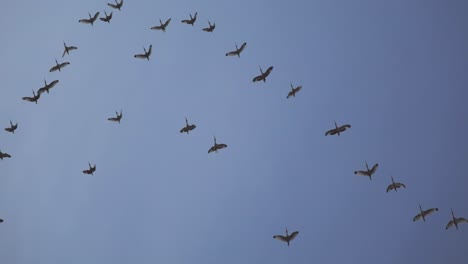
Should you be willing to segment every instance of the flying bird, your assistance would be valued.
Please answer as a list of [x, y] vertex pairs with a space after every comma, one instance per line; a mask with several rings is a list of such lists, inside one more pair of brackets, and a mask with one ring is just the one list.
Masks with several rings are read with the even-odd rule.
[[413, 221], [416, 221], [422, 218], [425, 223], [425, 217], [434, 212], [438, 211], [438, 208], [433, 208], [423, 211], [421, 207], [421, 205], [419, 205], [420, 213], [416, 215], [413, 219]]
[[161, 19], [159, 20], [160, 22], [160, 26], [156, 26], [149, 28], [152, 30], [162, 30], [164, 32], [166, 31], [166, 27], [167, 27], [171, 20], [171, 18], [167, 19], [165, 23], [162, 23]]
[[446, 226], [446, 230], [453, 226], [455, 226], [458, 231], [458, 224], [461, 223], [468, 223], [468, 219], [462, 218], [464, 217], [456, 218], [454, 215], [453, 209], [451, 209], [452, 218], [451, 222], [450, 220]]
[[289, 235], [288, 236], [288, 231], [286, 227], [286, 236], [280, 235], [274, 235], [273, 238], [279, 240], [283, 242], [286, 242], [288, 245], [289, 246], [290, 241], [291, 241], [297, 236], [299, 232], [297, 231], [295, 231]]
[[85, 174], [89, 174], [93, 175], [93, 174], [96, 170], [96, 164], [94, 164], [93, 168], [89, 162], [88, 161], [89, 167], [89, 169], [85, 170], [83, 170], [84, 175]]
[[206, 32], [213, 32], [216, 26], [215, 23], [213, 24], [210, 23], [210, 21], [208, 21], [209, 27], [201, 29]]
[[10, 157], [12, 156], [7, 153], [3, 153], [0, 149], [0, 160], [3, 160], [5, 158], [12, 158]]
[[105, 16], [104, 18], [100, 18], [101, 21], [110, 23], [111, 18], [112, 20], [113, 13], [112, 11], [109, 15], [105, 12], [107, 11], [104, 11]]
[[402, 187], [405, 188], [407, 187], [402, 183], [394, 182], [393, 176], [392, 178], [391, 176], [392, 182], [393, 183], [389, 185], [386, 190], [387, 193], [392, 190], [396, 190], [394, 191], [397, 192], [397, 189]]
[[180, 132], [181, 133], [185, 133], [189, 134], [189, 130], [190, 131], [196, 128], [196, 125], [195, 124], [189, 125], [188, 122], [187, 118], [185, 118], [186, 124], [186, 126], [181, 129]]
[[372, 168], [373, 169], [369, 169], [367, 162], [365, 162], [367, 171], [354, 171], [354, 174], [358, 175], [367, 176], [368, 176], [370, 180], [372, 180], [372, 176], [375, 172], [378, 167], [378, 163], [375, 164]]
[[295, 89], [291, 83], [291, 91], [288, 93], [287, 98], [291, 97], [291, 96], [295, 97], [295, 94], [301, 90], [302, 88], [302, 86], [297, 86]]
[[67, 54], [69, 55], [69, 53], [72, 49], [73, 50], [79, 49], [75, 46], [67, 46], [65, 42], [63, 42], [64, 44], [64, 51], [62, 57], [64, 57], [66, 53]]
[[37, 104], [38, 99], [40, 98], [40, 94], [38, 93], [36, 96], [34, 89], [33, 92], [33, 97], [24, 97], [21, 99], [31, 102], [35, 102]]
[[217, 144], [216, 139], [216, 137], [214, 137], [214, 144], [208, 151], [208, 153], [214, 152], [218, 152], [218, 150], [228, 147], [227, 146], [226, 144]]
[[44, 85], [45, 83], [44, 87], [40, 88], [38, 91], [38, 95], [43, 94], [41, 93], [47, 92], [49, 95], [49, 90], [55, 86], [59, 81], [60, 80], [55, 80], [48, 84], [47, 83], [45, 79], [44, 80]]
[[227, 53], [226, 52], [226, 56], [238, 56], [240, 59], [240, 54], [244, 49], [246, 45], [246, 42], [244, 42], [239, 49], [236, 43], [236, 49], [235, 51], [231, 51]]
[[121, 8], [123, 4], [123, 0], [120, 1], [120, 3], [115, 0], [115, 3], [117, 4], [108, 3], [106, 4], [112, 8], [116, 9], [121, 10]]
[[148, 51], [143, 47], [144, 51], [144, 54], [137, 54], [133, 56], [136, 58], [144, 59], [146, 58], [149, 62], [149, 56], [151, 55], [152, 49], [152, 45], [150, 45]]
[[197, 13], [196, 11], [194, 15], [193, 18], [191, 14], [188, 15], [190, 15], [190, 19], [189, 20], [185, 19], [187, 20], [183, 20], [180, 22], [188, 24], [193, 26], [197, 18]]
[[89, 17], [89, 19], [80, 19], [78, 22], [86, 24], [91, 24], [93, 27], [93, 24], [96, 20], [98, 17], [100, 13], [101, 12], [96, 12], [94, 16], [92, 17], [90, 13], [88, 13]]
[[341, 127], [338, 127], [336, 121], [335, 122], [335, 129], [330, 129], [332, 130], [327, 131], [325, 135], [327, 136], [329, 135], [333, 135], [338, 134], [339, 137], [340, 135], [340, 133], [344, 132], [346, 129], [351, 128], [351, 125], [348, 124], [340, 126]]
[[259, 66], [261, 74], [262, 75], [256, 76], [253, 80], [253, 82], [261, 81], [266, 82], [266, 77], [269, 76], [269, 75], [273, 69], [273, 66], [271, 66], [265, 71], [267, 72], [263, 72], [261, 67]]
[[56, 62], [56, 66], [53, 66], [50, 70], [50, 72], [53, 72], [58, 70], [60, 73], [61, 69], [62, 68], [63, 68], [71, 63], [69, 62], [64, 62], [59, 64], [57, 60], [55, 60]]
[[120, 112], [120, 115], [117, 111], [116, 113], [116, 117], [113, 117], [106, 119], [113, 122], [118, 122], [120, 125], [120, 121], [122, 118], [122, 109]]
[[17, 122], [14, 126], [11, 120], [10, 121], [10, 127], [4, 129], [6, 130], [6, 131], [14, 134], [14, 133], [18, 126], [18, 124]]

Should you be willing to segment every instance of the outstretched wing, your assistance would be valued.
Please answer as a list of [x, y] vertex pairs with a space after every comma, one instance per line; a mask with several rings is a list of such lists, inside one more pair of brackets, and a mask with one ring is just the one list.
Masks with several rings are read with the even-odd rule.
[[287, 96], [288, 99], [290, 97], [296, 94], [295, 93], [294, 91], [290, 91]]
[[80, 19], [78, 22], [86, 24], [91, 24], [92, 20], [91, 22], [91, 19]]
[[288, 242], [288, 240], [285, 236], [281, 235], [274, 235], [273, 238], [283, 242]]
[[41, 88], [38, 90], [38, 94], [41, 94], [47, 91], [47, 90], [44, 86], [43, 88]]
[[337, 131], [336, 129], [332, 129], [328, 131], [324, 134], [327, 136], [330, 135], [334, 135], [338, 132]]
[[91, 22], [94, 22], [98, 17], [100, 13], [101, 12], [96, 12], [92, 19], [91, 18]]
[[187, 129], [189, 128], [185, 127], [181, 129], [180, 132], [181, 133], [187, 132], [189, 130]]
[[354, 171], [354, 174], [364, 176], [369, 176], [369, 173], [366, 171]]
[[370, 174], [374, 174], [377, 168], [378, 168], [378, 164], [376, 163], [372, 168], [370, 171]]
[[386, 192], [388, 193], [390, 191], [394, 189], [394, 188], [393, 184], [391, 184], [387, 187]]
[[413, 219], [413, 221], [417, 221], [417, 220], [421, 219], [422, 215], [421, 213], [417, 214]]
[[294, 232], [289, 235], [289, 240], [291, 241], [297, 236], [299, 232], [297, 231]]
[[208, 153], [209, 153], [213, 152], [217, 150], [216, 146], [212, 146], [208, 151]]
[[452, 219], [451, 222], [450, 220], [446, 226], [446, 230], [453, 226], [454, 225], [454, 221]]
[[235, 56], [239, 53], [236, 51], [233, 51], [226, 53], [226, 56]]
[[439, 210], [437, 209], [439, 208], [433, 208], [429, 209], [425, 211], [424, 212], [425, 215], [428, 215], [433, 213]]
[[146, 59], [146, 55], [144, 54], [137, 54], [133, 56], [136, 58]]
[[406, 186], [402, 183], [395, 183], [395, 184], [397, 188], [402, 188], [400, 187], [406, 188]]
[[257, 76], [253, 79], [253, 82], [262, 81], [263, 80], [263, 76], [261, 75]]
[[270, 74], [273, 69], [273, 66], [270, 66], [264, 74], [266, 78], [269, 74]]
[[163, 26], [155, 26], [150, 28], [152, 30], [162, 30], [163, 28]]
[[243, 51], [246, 46], [246, 42], [244, 42], [241, 46], [238, 51], [240, 53]]

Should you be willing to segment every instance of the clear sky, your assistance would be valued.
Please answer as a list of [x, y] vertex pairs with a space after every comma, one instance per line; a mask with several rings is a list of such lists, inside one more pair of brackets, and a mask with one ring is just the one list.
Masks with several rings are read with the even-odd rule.
[[[125, 1], [121, 11], [115, 10], [110, 24], [97, 20], [93, 26], [77, 23], [89, 13], [111, 11], [106, 1], [18, 0], [2, 4], [0, 54], [0, 150], [13, 156], [0, 161], [0, 217], [6, 221], [0, 224], [0, 264], [58, 263], [79, 264], [168, 263], [238, 264], [243, 263], [458, 263], [467, 257], [468, 225], [445, 231], [452, 207], [458, 217], [468, 217], [466, 168], [468, 153], [467, 137], [468, 2], [464, 0], [356, 0], [271, 1], [267, 0], [220, 1], [216, 0]], [[58, 78], [59, 84], [35, 104], [20, 99], [43, 86], [43, 78], [50, 82]], [[301, 232], [289, 247], [271, 236], [284, 233], [286, 227]], [[365, 168], [365, 162], [380, 165], [372, 181], [352, 172]], [[419, 211], [418, 203], [425, 209], [437, 206], [440, 210], [423, 221], [411, 221]], [[265, 83], [252, 83], [260, 68], [275, 67]], [[353, 125], [340, 136], [324, 136], [336, 123]], [[149, 62], [132, 57], [152, 43], [153, 49]], [[229, 146], [217, 153], [206, 153], [213, 144], [213, 136]], [[386, 194], [392, 176], [408, 188]], [[248, 43], [240, 58], [224, 56], [242, 42]], [[185, 116], [198, 127], [188, 135], [178, 132], [185, 124]], [[49, 72], [56, 59], [72, 63], [60, 72]], [[295, 98], [286, 99], [291, 84], [304, 86]], [[197, 11], [199, 15], [194, 27], [179, 22]], [[149, 29], [172, 17], [166, 33]], [[79, 48], [62, 59], [63, 41]], [[20, 125], [14, 135], [3, 130], [10, 120]], [[82, 174], [90, 161], [98, 166], [94, 176]], [[122, 108], [122, 124], [106, 121]], [[217, 24], [214, 33], [202, 32], [208, 20]]]

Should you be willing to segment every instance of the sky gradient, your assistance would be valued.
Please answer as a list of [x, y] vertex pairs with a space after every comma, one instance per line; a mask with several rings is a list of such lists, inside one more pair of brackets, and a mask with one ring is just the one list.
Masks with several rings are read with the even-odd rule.
[[[0, 161], [0, 217], [6, 221], [0, 224], [0, 264], [50, 263], [186, 263], [223, 264], [256, 263], [455, 263], [467, 258], [468, 225], [445, 231], [452, 207], [458, 217], [468, 218], [466, 166], [467, 162], [468, 34], [468, 1], [458, 0], [382, 0], [246, 1], [125, 1], [121, 11], [114, 10], [110, 24], [97, 20], [93, 26], [77, 23], [89, 13], [112, 11], [104, 1], [17, 0], [4, 3], [0, 19], [2, 38], [0, 45], [0, 70], [2, 79], [0, 102], [0, 150], [13, 156]], [[49, 94], [42, 94], [37, 105], [20, 99], [43, 86], [44, 77], [47, 81], [60, 80]], [[424, 222], [411, 220], [419, 211], [418, 203], [425, 209], [438, 206], [439, 210]], [[271, 236], [284, 233], [285, 227], [299, 234], [289, 247]], [[365, 162], [380, 165], [372, 180], [352, 173], [365, 168]], [[353, 125], [340, 136], [324, 136], [336, 123]], [[259, 68], [275, 67], [266, 82], [252, 83], [252, 79], [259, 74]], [[408, 188], [385, 194], [392, 176]], [[242, 42], [248, 43], [240, 58], [224, 56]], [[229, 146], [216, 153], [206, 153], [213, 144], [213, 137]], [[149, 61], [133, 58], [152, 43], [153, 51]], [[185, 124], [184, 117], [197, 126], [189, 135], [178, 133]], [[49, 72], [56, 60], [72, 63], [60, 72]], [[291, 84], [304, 86], [295, 98], [286, 99]], [[165, 32], [149, 30], [168, 18], [173, 18]], [[199, 15], [194, 27], [179, 22], [197, 11]], [[62, 59], [63, 41], [79, 48]], [[82, 174], [90, 161], [98, 166], [94, 176]], [[106, 121], [122, 108], [122, 124]], [[11, 120], [19, 126], [14, 135], [3, 130]], [[202, 32], [208, 20], [217, 24], [214, 33]]]

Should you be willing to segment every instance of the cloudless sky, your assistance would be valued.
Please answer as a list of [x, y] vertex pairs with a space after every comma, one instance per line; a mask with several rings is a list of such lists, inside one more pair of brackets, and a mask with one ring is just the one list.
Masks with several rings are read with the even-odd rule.
[[[0, 264], [47, 263], [205, 263], [460, 263], [467, 258], [468, 224], [445, 231], [452, 207], [457, 217], [468, 218], [466, 165], [468, 154], [467, 134], [468, 2], [461, 0], [403, 0], [225, 1], [206, 0], [125, 1], [121, 11], [109, 9], [107, 1], [17, 0], [2, 4], [0, 55], [0, 150], [13, 156], [0, 161], [0, 219]], [[42, 87], [44, 78], [49, 82], [58, 79], [59, 83], [35, 104], [21, 99]], [[110, 24], [97, 20], [93, 26], [77, 22], [89, 13], [114, 11]], [[271, 236], [284, 233], [285, 228], [300, 233], [289, 247]], [[334, 122], [353, 125], [340, 136], [325, 136], [325, 132], [334, 127]], [[365, 163], [380, 165], [372, 180], [352, 172], [365, 169]], [[418, 203], [425, 209], [440, 208], [423, 222], [411, 220], [419, 211]], [[265, 83], [251, 80], [260, 73], [259, 68], [275, 67]], [[386, 194], [391, 176], [408, 187]], [[242, 42], [248, 43], [240, 58], [224, 56]], [[153, 49], [150, 61], [133, 58], [152, 43]], [[206, 153], [213, 144], [213, 137], [229, 146], [216, 153]], [[186, 118], [198, 127], [188, 135], [179, 133]], [[49, 72], [56, 60], [72, 63], [60, 72]], [[286, 99], [291, 84], [304, 86], [295, 98]], [[194, 27], [179, 22], [197, 11], [199, 15]], [[62, 59], [63, 41], [79, 48]], [[173, 18], [165, 32], [149, 30], [169, 18]], [[122, 124], [106, 121], [122, 108]], [[98, 166], [94, 175], [82, 174], [90, 161]], [[19, 126], [14, 135], [3, 130], [11, 120]], [[208, 20], [217, 24], [214, 33], [202, 32]]]

